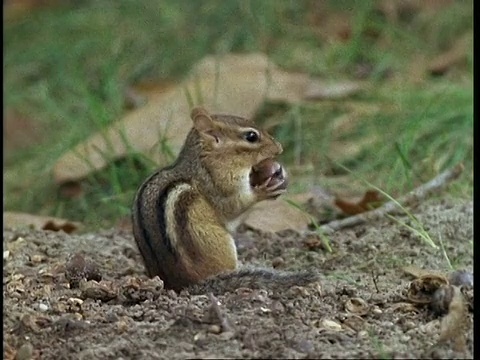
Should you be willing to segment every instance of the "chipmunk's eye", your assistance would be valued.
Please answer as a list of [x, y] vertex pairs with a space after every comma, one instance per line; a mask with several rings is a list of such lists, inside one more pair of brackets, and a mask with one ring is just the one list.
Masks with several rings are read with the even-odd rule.
[[247, 131], [243, 134], [244, 139], [249, 142], [252, 143], [258, 142], [260, 140], [260, 136], [258, 132], [251, 130]]

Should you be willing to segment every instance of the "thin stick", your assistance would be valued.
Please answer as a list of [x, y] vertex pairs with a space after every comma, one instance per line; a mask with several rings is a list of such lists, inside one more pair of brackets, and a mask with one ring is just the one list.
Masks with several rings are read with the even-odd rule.
[[374, 271], [372, 268], [372, 279], [377, 293], [380, 293], [380, 291], [378, 287], [377, 280], [379, 275], [374, 273]]
[[393, 214], [399, 212], [399, 204], [403, 204], [403, 206], [408, 206], [419, 202], [427, 197], [434, 192], [437, 192], [444, 188], [449, 183], [458, 178], [464, 169], [463, 164], [459, 164], [454, 167], [445, 171], [430, 181], [418, 187], [399, 199], [398, 201], [389, 201], [380, 207], [373, 210], [343, 219], [339, 220], [335, 220], [321, 226], [316, 230], [328, 235], [333, 233], [338, 230], [345, 228], [350, 227], [379, 219], [389, 214]]
[[223, 313], [220, 308], [218, 299], [211, 293], [209, 293], [209, 298], [211, 302], [211, 307], [220, 322], [221, 327], [224, 332], [233, 332], [233, 328], [231, 327], [227, 318]]

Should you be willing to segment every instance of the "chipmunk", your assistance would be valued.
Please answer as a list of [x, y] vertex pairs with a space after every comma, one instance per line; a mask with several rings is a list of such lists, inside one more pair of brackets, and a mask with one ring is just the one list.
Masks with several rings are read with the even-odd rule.
[[278, 197], [286, 191], [286, 178], [284, 168], [272, 159], [283, 151], [281, 144], [266, 132], [257, 128], [251, 120], [231, 115], [212, 115], [200, 106], [190, 112], [193, 125], [175, 162], [171, 165], [157, 171], [147, 178], [137, 191], [132, 210], [133, 230], [135, 239], [150, 277], [158, 276], [163, 280], [165, 288], [179, 291], [186, 288], [190, 293], [223, 292], [232, 291], [239, 287], [262, 288], [277, 288], [308, 284], [317, 280], [317, 275], [311, 271], [297, 272], [283, 272], [271, 269], [253, 268], [238, 268], [237, 251], [232, 233], [244, 213], [257, 202]]

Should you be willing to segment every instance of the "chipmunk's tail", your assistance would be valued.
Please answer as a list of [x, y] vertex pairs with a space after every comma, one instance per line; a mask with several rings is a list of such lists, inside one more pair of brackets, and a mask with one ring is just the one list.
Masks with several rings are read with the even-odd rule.
[[228, 273], [224, 273], [210, 278], [201, 283], [186, 288], [190, 294], [205, 294], [211, 292], [215, 295], [227, 292], [232, 292], [239, 288], [263, 289], [270, 290], [284, 290], [293, 286], [304, 286], [319, 280], [319, 274], [313, 271], [290, 272], [259, 268], [244, 268]]

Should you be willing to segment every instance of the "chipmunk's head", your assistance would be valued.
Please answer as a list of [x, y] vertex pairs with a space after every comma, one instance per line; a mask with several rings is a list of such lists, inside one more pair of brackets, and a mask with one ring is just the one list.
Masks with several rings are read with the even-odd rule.
[[282, 153], [283, 149], [280, 143], [265, 131], [256, 127], [252, 120], [230, 115], [211, 115], [203, 107], [197, 107], [192, 110], [191, 115], [193, 122], [193, 127], [197, 131], [200, 138], [202, 153], [202, 157], [208, 157], [214, 162], [235, 167], [251, 168], [266, 159], [273, 158]]

